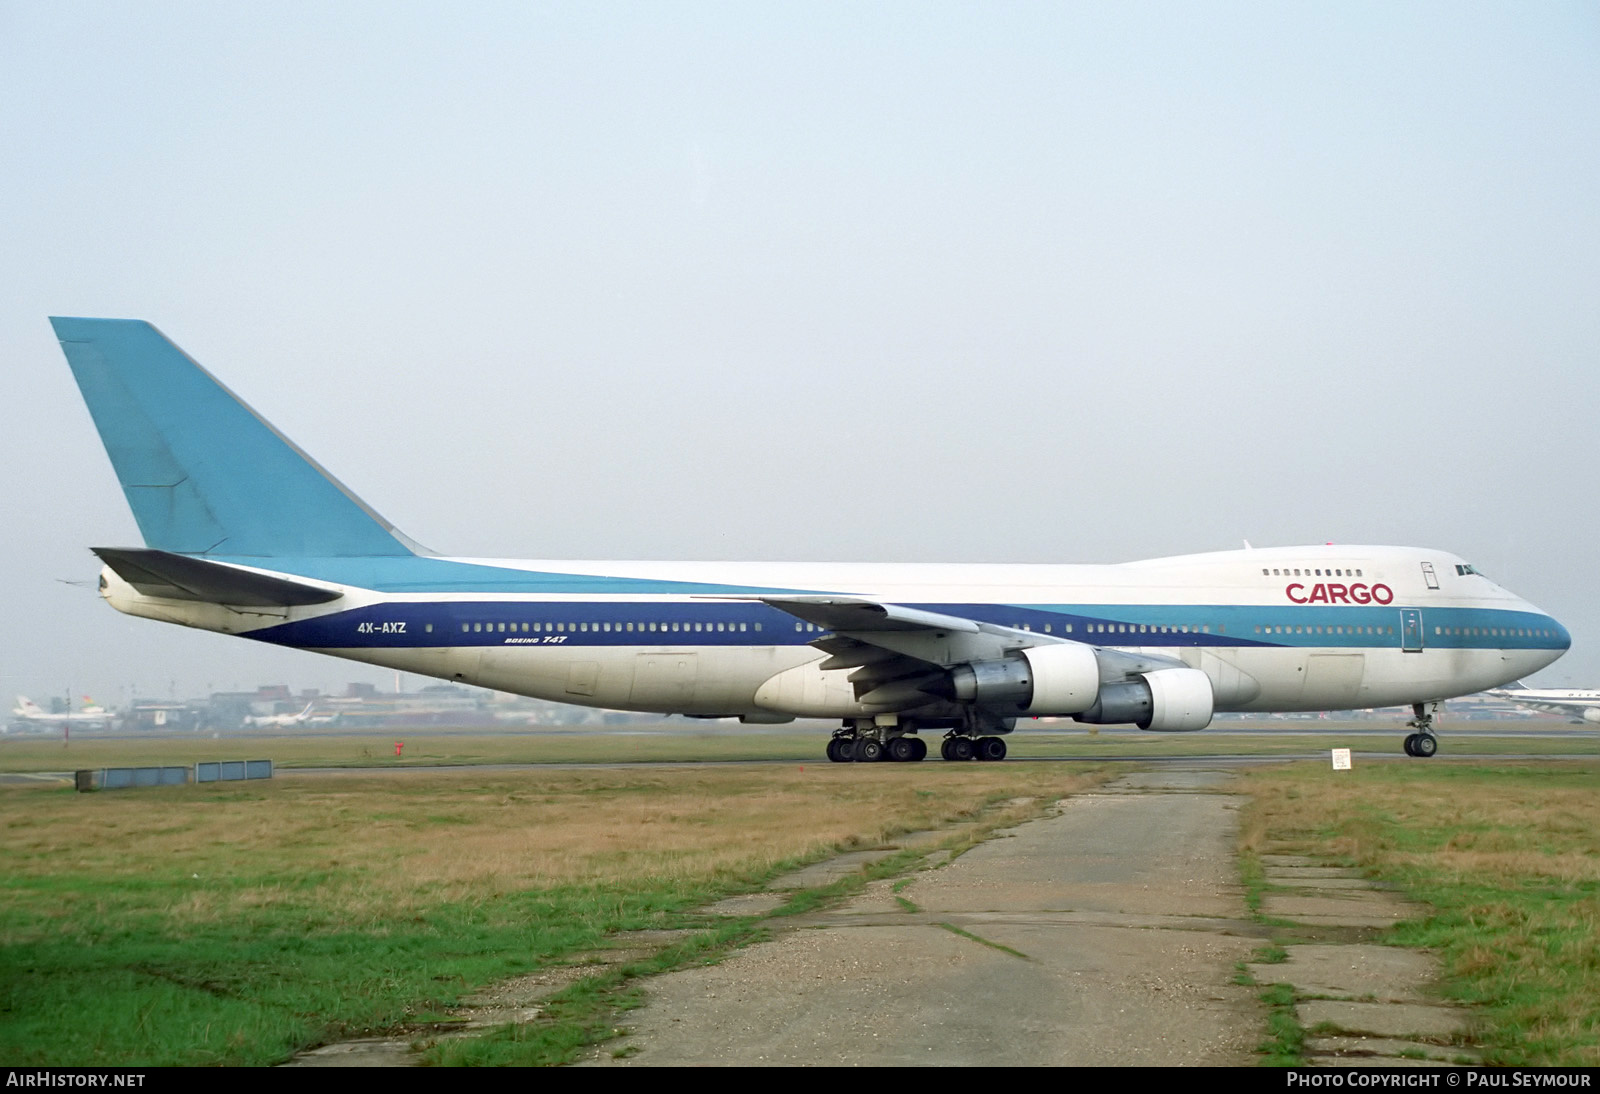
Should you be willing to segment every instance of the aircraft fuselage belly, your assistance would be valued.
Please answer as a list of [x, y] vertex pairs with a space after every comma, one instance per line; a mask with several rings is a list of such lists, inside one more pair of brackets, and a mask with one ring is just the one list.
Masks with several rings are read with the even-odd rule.
[[[849, 690], [832, 689], [823, 702], [796, 689], [765, 702], [757, 702], [757, 693], [779, 673], [819, 664], [823, 656], [808, 647], [758, 647], [735, 649], [682, 646], [678, 647], [528, 648], [481, 652], [450, 648], [319, 648], [315, 652], [541, 699], [621, 710], [734, 715], [763, 709], [809, 717], [856, 717], [874, 711], [847, 699]], [[1407, 704], [1484, 690], [1536, 670], [1541, 659], [1512, 651], [1465, 650], [1369, 651], [1353, 654], [1341, 649], [1245, 649], [1208, 651], [1208, 660], [1237, 667], [1261, 685], [1258, 695], [1246, 701], [1229, 701], [1220, 690], [1217, 711], [1248, 712], [1348, 710]]]

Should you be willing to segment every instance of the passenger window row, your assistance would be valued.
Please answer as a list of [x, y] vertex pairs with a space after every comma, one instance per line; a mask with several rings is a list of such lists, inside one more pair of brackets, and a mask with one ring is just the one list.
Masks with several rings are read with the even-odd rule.
[[[672, 622], [544, 622], [486, 622], [461, 623], [461, 632], [466, 633], [746, 633], [762, 631], [762, 623], [693, 622], [676, 621]], [[1084, 632], [1092, 635], [1178, 634], [1211, 634], [1214, 630], [1210, 624], [1186, 625], [1089, 623]], [[1394, 626], [1255, 625], [1254, 634], [1393, 635]], [[1555, 631], [1542, 628], [1499, 628], [1434, 626], [1435, 636], [1470, 637], [1509, 637], [1554, 639]], [[798, 621], [793, 625], [797, 633], [823, 633], [823, 629], [815, 625]], [[1061, 633], [1074, 633], [1073, 623], [1062, 624]], [[1226, 634], [1226, 626], [1220, 624], [1215, 626], [1215, 634]], [[1043, 633], [1053, 633], [1052, 624], [1044, 624]], [[1018, 623], [1016, 629], [1031, 630], [1031, 625]], [[430, 633], [434, 626], [429, 622], [424, 629]]]
[[689, 622], [608, 622], [504, 623], [462, 622], [461, 627], [462, 633], [531, 633], [563, 633], [606, 633], [688, 632], [741, 633], [750, 631], [761, 632], [761, 623]]

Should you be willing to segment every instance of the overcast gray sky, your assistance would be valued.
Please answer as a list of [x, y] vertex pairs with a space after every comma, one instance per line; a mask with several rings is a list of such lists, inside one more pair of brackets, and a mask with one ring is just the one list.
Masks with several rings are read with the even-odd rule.
[[1332, 541], [1433, 546], [1460, 554], [1568, 624], [1576, 646], [1540, 682], [1600, 687], [1600, 599], [1594, 578], [1600, 399], [1600, 11], [1593, 3], [960, 4], [0, 3], [0, 555], [9, 601], [0, 615], [0, 697], [88, 692], [105, 701], [281, 682], [300, 687], [392, 678], [376, 670], [119, 616], [96, 599], [91, 545], [137, 544], [137, 532], [45, 318], [55, 314], [149, 318], [404, 531], [442, 552], [520, 557], [1109, 561], [1236, 547]]

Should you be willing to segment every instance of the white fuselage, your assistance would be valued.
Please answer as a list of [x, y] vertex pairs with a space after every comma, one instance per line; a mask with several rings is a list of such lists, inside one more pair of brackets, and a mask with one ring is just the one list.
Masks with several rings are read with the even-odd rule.
[[845, 672], [821, 669], [826, 653], [810, 644], [827, 634], [755, 599], [764, 594], [825, 594], [934, 611], [1111, 650], [1137, 651], [1180, 661], [1210, 677], [1217, 711], [1275, 711], [1353, 709], [1445, 699], [1508, 683], [1554, 662], [1571, 643], [1561, 624], [1443, 552], [1409, 548], [1329, 546], [1246, 550], [1109, 565], [991, 565], [508, 561], [432, 558], [368, 571], [363, 560], [226, 560], [267, 573], [291, 574], [343, 593], [335, 602], [307, 607], [246, 609], [144, 596], [108, 569], [102, 586], [107, 600], [126, 612], [550, 700], [615, 709], [725, 716], [783, 715], [850, 718], [885, 712], [856, 698]]

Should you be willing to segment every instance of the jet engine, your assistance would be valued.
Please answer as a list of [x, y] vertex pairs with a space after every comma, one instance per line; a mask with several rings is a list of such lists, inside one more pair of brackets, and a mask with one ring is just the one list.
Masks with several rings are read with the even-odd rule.
[[954, 699], [986, 707], [1001, 708], [1034, 715], [1074, 715], [1093, 706], [1100, 688], [1100, 665], [1093, 649], [1086, 645], [1062, 644], [1026, 648], [1018, 655], [992, 661], [974, 662], [955, 667], [949, 675]]
[[1191, 668], [1170, 668], [1146, 672], [1127, 682], [1102, 685], [1093, 705], [1074, 715], [1076, 721], [1093, 724], [1133, 723], [1143, 730], [1168, 731], [1193, 731], [1205, 728], [1213, 718], [1214, 702], [1211, 681], [1204, 672]]

